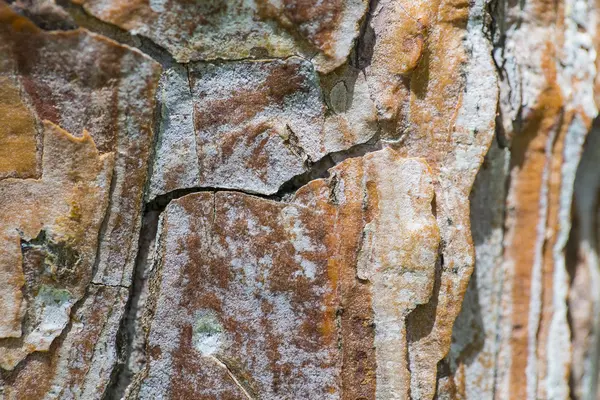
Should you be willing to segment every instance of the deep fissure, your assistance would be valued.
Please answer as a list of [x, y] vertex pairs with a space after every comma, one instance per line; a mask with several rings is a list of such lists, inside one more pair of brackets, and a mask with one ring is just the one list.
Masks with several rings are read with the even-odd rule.
[[132, 282], [129, 298], [117, 336], [117, 352], [119, 356], [119, 361], [111, 377], [111, 381], [103, 398], [109, 400], [122, 398], [131, 382], [133, 375], [130, 364], [137, 332], [136, 327], [141, 300], [147, 282], [146, 275], [149, 260], [153, 251], [161, 215], [172, 201], [193, 193], [208, 192], [233, 192], [261, 198], [272, 201], [286, 201], [303, 186], [316, 179], [329, 178], [329, 170], [349, 158], [363, 156], [371, 152], [379, 150], [382, 146], [378, 134], [369, 141], [353, 146], [349, 149], [329, 154], [311, 165], [308, 171], [291, 179], [282, 185], [277, 193], [273, 195], [264, 195], [233, 189], [210, 187], [197, 187], [177, 189], [161, 195], [145, 203]]

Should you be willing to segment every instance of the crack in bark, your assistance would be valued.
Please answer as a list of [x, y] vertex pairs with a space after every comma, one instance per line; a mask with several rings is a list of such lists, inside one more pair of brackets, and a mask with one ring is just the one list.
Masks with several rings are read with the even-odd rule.
[[120, 284], [110, 284], [94, 282], [90, 282], [90, 285], [101, 287], [115, 288], [130, 289], [130, 288], [131, 287]]
[[[307, 170], [282, 184], [276, 194], [268, 196], [239, 190], [211, 187], [194, 187], [179, 189], [158, 196], [151, 201], [146, 201], [143, 208], [136, 256], [131, 286], [111, 285], [100, 282], [92, 281], [85, 294], [73, 307], [72, 313], [76, 312], [88, 297], [88, 289], [92, 286], [123, 288], [129, 290], [128, 300], [117, 332], [116, 349], [118, 360], [111, 374], [109, 382], [102, 396], [103, 399], [121, 399], [126, 395], [135, 375], [133, 368], [136, 340], [140, 338], [140, 315], [148, 288], [148, 266], [151, 261], [161, 214], [171, 201], [193, 193], [226, 191], [241, 193], [273, 201], [286, 201], [301, 187], [316, 179], [329, 178], [328, 170], [351, 157], [359, 157], [382, 148], [378, 131], [368, 142], [355, 145], [346, 150], [330, 153], [314, 163], [307, 157], [306, 164]], [[112, 24], [108, 23], [88, 14], [82, 6], [74, 4], [67, 0], [58, 0], [57, 4], [68, 13], [78, 26], [96, 34], [104, 36], [120, 44], [135, 48], [156, 61], [165, 69], [180, 66], [186, 68], [190, 93], [192, 88], [188, 67], [189, 63], [178, 63], [169, 52], [146, 37], [134, 35]], [[368, 54], [369, 41], [366, 45], [365, 36], [368, 32], [371, 13], [378, 0], [372, 0], [363, 22], [361, 33], [356, 42], [356, 64], [363, 63], [362, 57], [370, 60]], [[214, 357], [216, 361], [227, 369], [229, 375], [249, 400], [256, 399], [235, 375], [225, 362]], [[236, 60], [209, 60], [218, 63], [249, 61], [260, 61], [283, 60], [293, 57], [307, 58], [298, 55], [279, 58], [247, 58]], [[156, 146], [158, 138], [156, 127], [160, 124], [160, 107], [157, 103], [155, 118], [155, 134], [152, 151], [156, 153]], [[108, 224], [110, 206], [110, 202], [100, 230], [99, 244]], [[68, 334], [72, 326], [71, 319], [56, 341], [58, 345]], [[93, 271], [94, 277], [99, 267], [101, 250], [99, 245]], [[116, 180], [113, 175], [109, 194], [112, 198]], [[148, 177], [152, 177], [153, 165], [149, 162]], [[294, 134], [288, 126], [290, 134], [292, 141]], [[147, 180], [145, 193], [151, 179]], [[212, 211], [216, 213], [215, 204]], [[348, 62], [352, 63], [352, 56]]]
[[296, 191], [310, 182], [317, 179], [330, 178], [329, 170], [349, 158], [360, 157], [372, 152], [382, 149], [382, 145], [378, 131], [370, 140], [364, 143], [354, 145], [348, 149], [329, 153], [317, 161], [310, 164], [310, 168], [304, 173], [297, 175], [281, 185], [276, 194], [267, 197], [273, 200], [284, 201], [296, 193]]
[[286, 126], [287, 138], [284, 139], [283, 144], [287, 146], [292, 153], [302, 160], [304, 167], [308, 170], [313, 163], [312, 159], [310, 157], [305, 150], [301, 145], [297, 135], [292, 129], [288, 123]]
[[102, 35], [120, 44], [135, 48], [156, 61], [162, 65], [165, 69], [177, 64], [177, 63], [170, 53], [165, 49], [151, 40], [143, 36], [134, 35], [123, 29], [115, 25], [103, 21], [87, 13], [83, 6], [74, 4], [68, 0], [57, 0], [56, 3], [64, 9], [72, 18], [78, 27], [84, 28], [91, 32]]
[[249, 389], [242, 382], [233, 372], [233, 371], [224, 360], [222, 360], [216, 356], [209, 356], [216, 363], [227, 371], [228, 375], [234, 382], [239, 388], [246, 397], [250, 400], [257, 400], [256, 396], [251, 394]]
[[309, 170], [299, 175], [297, 175], [281, 185], [279, 190], [274, 195], [266, 195], [244, 190], [210, 186], [179, 188], [157, 196], [152, 200], [147, 202], [145, 206], [147, 210], [163, 211], [171, 201], [193, 193], [204, 192], [230, 192], [239, 193], [260, 198], [267, 200], [281, 202], [287, 202], [289, 198], [295, 194], [297, 190], [314, 180], [319, 179], [329, 178], [329, 169], [333, 168], [348, 158], [361, 157], [367, 154], [381, 149], [382, 145], [378, 135], [375, 135], [372, 139], [367, 142], [353, 146], [349, 149], [330, 153], [325, 156], [318, 161], [311, 163]]
[[357, 37], [355, 42], [355, 46], [353, 50], [354, 54], [349, 56], [349, 64], [362, 71], [371, 64], [375, 42], [375, 35], [373, 29], [370, 24], [375, 10], [380, 0], [370, 0]]
[[[109, 381], [102, 397], [103, 400], [122, 399], [131, 382], [133, 375], [129, 364], [132, 356], [139, 305], [145, 286], [145, 272], [149, 257], [151, 253], [156, 236], [161, 212], [148, 207], [148, 203], [144, 203], [141, 210], [141, 223], [139, 227], [137, 244], [138, 248], [135, 257], [130, 287], [124, 312], [118, 328], [116, 340], [116, 350], [119, 360], [113, 370]], [[149, 156], [149, 160], [154, 160], [159, 138], [158, 134], [161, 121], [161, 103], [156, 100], [153, 116], [153, 138]], [[152, 161], [148, 162], [146, 180], [143, 193], [144, 200], [149, 192], [149, 188], [154, 166]]]
[[101, 225], [98, 233], [96, 255], [92, 266], [91, 283], [94, 284], [102, 284], [95, 281], [97, 272], [101, 261], [101, 256], [102, 240], [108, 228], [108, 224], [110, 219], [110, 212], [112, 208], [113, 200], [113, 196], [115, 192], [117, 182], [116, 173], [113, 169], [111, 177], [110, 187], [107, 195], [108, 201]]
[[[158, 44], [146, 36], [133, 34], [126, 30], [118, 26], [100, 19], [88, 13], [82, 5], [75, 4], [68, 0], [56, 0], [56, 4], [66, 11], [75, 23], [75, 26], [66, 25], [64, 26], [52, 26], [52, 29], [67, 30], [77, 29], [77, 27], [83, 28], [93, 33], [104, 36], [120, 44], [135, 48], [160, 64], [165, 69], [177, 66], [185, 66], [195, 62], [230, 63], [248, 61], [266, 61], [285, 60], [292, 57], [298, 57], [312, 63], [312, 59], [300, 54], [294, 54], [284, 57], [273, 57], [269, 56], [232, 58], [225, 59], [221, 58], [193, 60], [187, 63], [177, 61], [168, 50]], [[45, 27], [34, 21], [40, 28], [45, 29]]]
[[185, 67], [186, 75], [188, 83], [190, 99], [191, 103], [192, 113], [192, 123], [194, 143], [196, 153], [196, 157], [198, 157], [198, 140], [196, 124], [196, 107], [194, 103], [194, 96], [192, 78], [189, 66], [189, 63]]
[[146, 208], [143, 215], [134, 270], [133, 279], [123, 317], [117, 335], [117, 353], [120, 360], [113, 370], [110, 381], [102, 399], [122, 399], [134, 375], [130, 364], [135, 342], [139, 308], [144, 292], [147, 266], [153, 249], [158, 228], [161, 211]]
[[[117, 335], [117, 351], [120, 361], [113, 371], [110, 382], [104, 394], [103, 399], [122, 399], [134, 376], [131, 365], [135, 342], [138, 335], [138, 314], [141, 309], [140, 304], [147, 288], [147, 268], [154, 248], [160, 217], [170, 202], [190, 194], [202, 192], [233, 192], [253, 196], [272, 201], [284, 201], [290, 197], [301, 187], [315, 179], [330, 177], [328, 169], [337, 165], [348, 158], [361, 156], [380, 149], [381, 143], [377, 134], [371, 141], [351, 147], [350, 149], [329, 154], [312, 165], [309, 171], [290, 180], [274, 195], [269, 196], [252, 193], [245, 191], [211, 187], [195, 187], [179, 189], [158, 196], [145, 204], [134, 270], [134, 274], [127, 305]], [[227, 368], [233, 379], [240, 385], [231, 370]], [[213, 203], [213, 213], [216, 213], [216, 204]], [[249, 399], [253, 398], [245, 391]]]

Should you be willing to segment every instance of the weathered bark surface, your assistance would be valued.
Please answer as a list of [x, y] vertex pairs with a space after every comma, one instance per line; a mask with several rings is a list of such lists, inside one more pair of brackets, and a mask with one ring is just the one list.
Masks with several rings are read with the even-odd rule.
[[146, 0], [0, 0], [0, 399], [597, 399], [600, 350], [600, 269], [598, 258], [598, 195], [600, 188], [600, 124], [596, 122], [599, 88], [596, 74], [600, 4], [592, 0], [370, 0]]

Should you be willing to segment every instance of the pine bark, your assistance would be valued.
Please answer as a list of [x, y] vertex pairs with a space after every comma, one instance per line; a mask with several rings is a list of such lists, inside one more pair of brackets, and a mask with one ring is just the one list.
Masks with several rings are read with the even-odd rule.
[[600, 143], [598, 63], [600, 3], [593, 0], [199, 0], [0, 0], [0, 399], [583, 399], [598, 399], [598, 361], [600, 357], [600, 267], [598, 259], [598, 210]]

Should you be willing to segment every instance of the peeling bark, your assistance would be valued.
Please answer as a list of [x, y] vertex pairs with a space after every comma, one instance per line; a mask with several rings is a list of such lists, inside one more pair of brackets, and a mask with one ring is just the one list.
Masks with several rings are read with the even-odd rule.
[[120, 0], [0, 0], [0, 399], [144, 399], [167, 398], [232, 399], [597, 399], [600, 311], [598, 264], [598, 149], [597, 2], [592, 0], [528, 1], [490, 0], [325, 0], [124, 1]]

